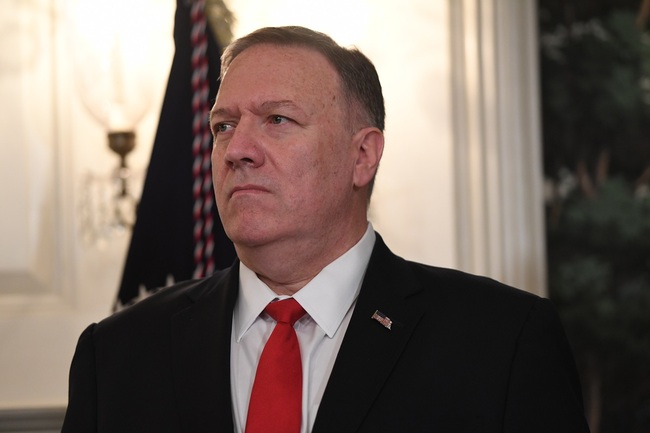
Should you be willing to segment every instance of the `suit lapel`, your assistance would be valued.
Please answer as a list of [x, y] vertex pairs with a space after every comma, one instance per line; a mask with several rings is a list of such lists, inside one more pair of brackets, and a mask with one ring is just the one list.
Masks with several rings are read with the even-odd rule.
[[[358, 429], [404, 348], [424, 311], [414, 295], [420, 290], [418, 283], [404, 261], [391, 253], [381, 239], [377, 234], [377, 239], [354, 311], [322, 400], [312, 432], [353, 432]], [[393, 321], [390, 331], [371, 316], [378, 310]]]
[[192, 432], [207, 431], [233, 433], [230, 375], [230, 354], [232, 314], [238, 291], [238, 266], [235, 265], [225, 272], [206, 280], [188, 293], [193, 302], [189, 307], [176, 314], [172, 319], [172, 350], [174, 385], [180, 411], [183, 431]]

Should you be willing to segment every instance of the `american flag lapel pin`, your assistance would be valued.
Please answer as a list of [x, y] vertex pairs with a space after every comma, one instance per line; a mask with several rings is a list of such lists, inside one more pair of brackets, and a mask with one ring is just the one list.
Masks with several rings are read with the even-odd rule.
[[393, 321], [384, 314], [378, 310], [376, 310], [370, 318], [377, 321], [390, 331], [392, 326]]

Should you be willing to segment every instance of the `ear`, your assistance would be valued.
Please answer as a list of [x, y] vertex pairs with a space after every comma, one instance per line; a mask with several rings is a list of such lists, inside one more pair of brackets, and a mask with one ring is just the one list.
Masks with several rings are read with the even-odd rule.
[[355, 187], [360, 188], [370, 184], [378, 168], [382, 156], [384, 144], [384, 135], [380, 129], [373, 127], [366, 127], [357, 132], [353, 138], [357, 152], [357, 158], [354, 171], [353, 183]]

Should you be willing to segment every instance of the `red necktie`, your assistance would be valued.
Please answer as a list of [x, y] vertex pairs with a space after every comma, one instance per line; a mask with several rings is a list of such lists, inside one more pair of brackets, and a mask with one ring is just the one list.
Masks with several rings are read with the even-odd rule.
[[293, 324], [305, 314], [304, 309], [292, 298], [284, 300], [270, 303], [264, 311], [272, 317], [277, 323], [262, 352], [257, 369], [250, 400], [245, 433], [300, 433], [302, 410], [302, 369], [299, 345]]

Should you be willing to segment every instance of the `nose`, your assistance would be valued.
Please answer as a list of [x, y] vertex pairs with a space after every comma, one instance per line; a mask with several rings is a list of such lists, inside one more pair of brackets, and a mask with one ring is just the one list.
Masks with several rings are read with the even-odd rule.
[[224, 155], [225, 162], [230, 168], [247, 167], [257, 167], [263, 164], [264, 160], [264, 154], [261, 139], [259, 132], [253, 123], [242, 119], [235, 128], [226, 147]]

